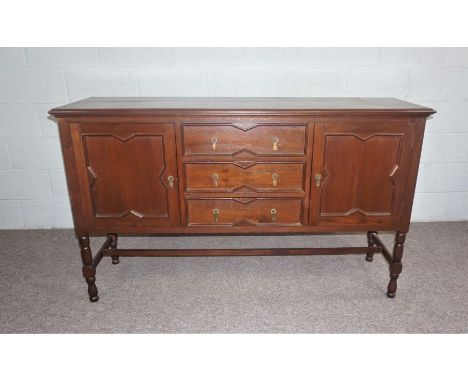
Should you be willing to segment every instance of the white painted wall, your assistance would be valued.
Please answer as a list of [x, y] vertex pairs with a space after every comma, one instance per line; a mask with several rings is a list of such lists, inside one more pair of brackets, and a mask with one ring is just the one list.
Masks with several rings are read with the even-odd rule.
[[34, 228], [71, 227], [72, 223], [56, 125], [47, 119], [47, 112], [50, 108], [90, 96], [372, 96], [396, 97], [435, 108], [438, 112], [427, 125], [412, 221], [449, 220], [468, 220], [468, 119], [465, 115], [468, 111], [468, 49], [464, 48], [240, 48], [104, 48], [0, 48], [0, 228]]

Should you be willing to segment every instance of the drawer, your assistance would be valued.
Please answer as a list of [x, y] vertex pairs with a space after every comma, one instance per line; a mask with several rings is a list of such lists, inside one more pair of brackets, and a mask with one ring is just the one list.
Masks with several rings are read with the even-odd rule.
[[304, 164], [300, 163], [258, 163], [246, 168], [241, 167], [235, 164], [227, 163], [220, 163], [216, 164], [206, 163], [187, 163], [185, 166], [186, 180], [186, 191], [191, 192], [231, 192], [242, 191], [265, 192], [304, 192]]
[[246, 150], [254, 155], [267, 156], [304, 156], [306, 152], [306, 125], [258, 125], [252, 128], [245, 130], [239, 128], [231, 125], [189, 125], [183, 125], [183, 142], [185, 155], [233, 155]]
[[189, 225], [216, 225], [239, 226], [294, 226], [301, 225], [302, 205], [302, 199], [259, 199], [239, 198], [237, 199], [199, 199], [187, 200], [188, 212], [188, 221]]

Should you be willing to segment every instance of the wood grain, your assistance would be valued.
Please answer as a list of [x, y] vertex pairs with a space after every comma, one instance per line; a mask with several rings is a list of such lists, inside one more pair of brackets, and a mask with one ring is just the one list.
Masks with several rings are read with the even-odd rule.
[[90, 115], [142, 115], [175, 114], [181, 115], [192, 114], [204, 115], [225, 113], [231, 115], [260, 114], [301, 114], [308, 113], [312, 115], [328, 114], [326, 115], [347, 114], [361, 115], [366, 113], [373, 114], [418, 114], [424, 116], [432, 114], [434, 110], [429, 108], [393, 98], [320, 98], [290, 97], [286, 98], [276, 97], [237, 97], [233, 98], [225, 97], [212, 98], [208, 97], [166, 97], [162, 98], [154, 97], [92, 97], [53, 109], [49, 113], [55, 116]]
[[[382, 253], [390, 263], [390, 281], [387, 295], [394, 298], [401, 266], [405, 236], [408, 231], [420, 158], [426, 118], [436, 111], [429, 108], [390, 98], [90, 98], [50, 110], [51, 114], [58, 117], [60, 136], [76, 234], [79, 240], [83, 271], [91, 301], [97, 301], [96, 268], [103, 256], [111, 256], [114, 264], [119, 263], [119, 256], [262, 256], [365, 253], [367, 261], [372, 261], [374, 253]], [[118, 235], [176, 235], [305, 234], [334, 232], [367, 232], [367, 247], [225, 250], [147, 250], [117, 249]], [[376, 231], [397, 231], [393, 255], [384, 247]], [[107, 235], [107, 240], [93, 259], [89, 242], [89, 234]]]
[[[230, 199], [210, 199], [188, 200], [188, 225], [210, 225], [215, 226], [219, 225], [238, 226], [264, 226], [301, 225], [302, 207], [302, 203], [301, 199], [279, 199], [234, 198]], [[219, 210], [217, 220], [215, 219], [214, 210]], [[277, 212], [272, 214], [272, 210]]]
[[288, 155], [295, 156], [304, 156], [306, 148], [305, 132], [307, 124], [299, 125], [279, 125], [257, 124], [253, 121], [251, 123], [248, 119], [244, 119], [244, 124], [208, 125], [195, 125], [183, 124], [184, 155], [210, 155], [214, 156], [223, 155], [228, 155], [238, 158], [255, 156], [274, 156], [276, 157]]
[[296, 192], [303, 193], [305, 184], [304, 164], [298, 163], [262, 163], [250, 162], [248, 168], [243, 168], [239, 164], [231, 163], [189, 163], [185, 165], [186, 192], [224, 192], [228, 193], [245, 192], [250, 192], [253, 194], [261, 192]]

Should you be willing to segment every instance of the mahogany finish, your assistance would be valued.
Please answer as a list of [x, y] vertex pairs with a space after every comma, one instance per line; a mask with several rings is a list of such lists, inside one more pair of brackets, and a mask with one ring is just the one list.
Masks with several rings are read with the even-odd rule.
[[230, 125], [222, 125], [212, 124], [208, 125], [200, 124], [182, 124], [182, 131], [184, 155], [188, 156], [195, 155], [227, 155], [235, 157], [242, 153], [249, 154], [256, 156], [272, 156], [279, 157], [287, 155], [294, 156], [301, 156], [305, 155], [306, 147], [306, 137], [305, 133], [307, 124], [299, 125], [275, 125], [271, 123], [261, 123], [255, 124], [250, 121], [241, 120]]
[[209, 199], [187, 200], [188, 209], [188, 225], [211, 225], [215, 226], [224, 225], [228, 225], [234, 227], [241, 225], [248, 226], [273, 226], [301, 225], [302, 208], [302, 199], [289, 199], [271, 198], [269, 199], [251, 198]]
[[390, 275], [391, 279], [388, 285], [387, 296], [394, 299], [397, 288], [397, 280], [402, 270], [402, 264], [401, 262], [406, 234], [397, 231], [393, 253], [393, 260], [390, 266]]
[[249, 163], [245, 164], [221, 163], [186, 163], [185, 168], [186, 192], [227, 192], [225, 193], [247, 192], [256, 193], [297, 192], [303, 194], [305, 189], [305, 166], [301, 163], [259, 163], [255, 164]]
[[[177, 172], [175, 140], [173, 125], [167, 124], [88, 123], [84, 122], [79, 124], [71, 123], [72, 140], [76, 150], [77, 168], [80, 186], [89, 191], [82, 195], [84, 207], [82, 211], [91, 225], [112, 225], [119, 226], [132, 225], [167, 226], [175, 225], [179, 222], [178, 201], [178, 193], [175, 185]], [[171, 186], [168, 176], [174, 176], [174, 182]]]
[[99, 299], [98, 295], [98, 291], [95, 283], [96, 279], [95, 276], [96, 272], [96, 268], [93, 264], [93, 259], [90, 247], [89, 235], [84, 235], [79, 237], [79, 244], [81, 252], [82, 263], [83, 265], [82, 272], [85, 279], [88, 285], [88, 291], [89, 297], [91, 302], [95, 302]]
[[[374, 248], [376, 245], [375, 240], [374, 242], [373, 235], [377, 233], [375, 232], [368, 232], [367, 235], [368, 243], [368, 247], [370, 248]], [[369, 250], [366, 254], [366, 261], [371, 262], [373, 261], [373, 254], [375, 253]]]
[[[119, 264], [119, 256], [220, 256], [346, 254], [366, 253], [366, 261], [372, 261], [374, 253], [382, 253], [390, 264], [390, 279], [387, 295], [394, 298], [401, 266], [405, 236], [408, 231], [426, 119], [434, 110], [391, 98], [89, 98], [50, 111], [58, 120], [66, 173], [76, 233], [79, 239], [85, 279], [91, 302], [99, 300], [95, 282], [96, 268], [103, 256], [111, 256], [113, 264]], [[345, 231], [367, 232], [367, 247], [233, 250], [117, 250], [118, 234], [287, 234], [341, 232]], [[388, 251], [377, 236], [377, 231], [397, 231], [393, 255]], [[89, 245], [89, 234], [105, 234], [108, 238], [93, 259]]]
[[120, 249], [116, 250], [108, 249], [104, 250], [103, 256], [112, 256], [116, 254], [128, 257], [191, 257], [204, 256], [215, 257], [238, 256], [298, 256], [321, 255], [338, 255], [361, 254], [369, 251], [372, 253], [378, 253], [382, 251], [382, 247], [376, 246], [370, 249], [367, 247], [343, 247], [321, 248], [274, 248], [252, 249], [160, 249], [156, 250], [144, 249]]
[[[110, 245], [110, 249], [115, 250], [117, 249], [118, 239], [118, 235], [116, 234], [111, 234], [107, 236], [110, 238], [111, 238], [112, 241]], [[120, 262], [119, 256], [111, 256], [112, 262], [114, 265], [121, 263]]]

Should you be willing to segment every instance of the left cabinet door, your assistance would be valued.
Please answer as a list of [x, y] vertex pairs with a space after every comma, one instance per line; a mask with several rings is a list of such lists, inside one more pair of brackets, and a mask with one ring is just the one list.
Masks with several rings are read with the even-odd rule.
[[176, 226], [180, 224], [175, 134], [174, 125], [167, 123], [91, 123], [81, 122], [70, 124], [80, 186], [82, 212], [88, 225], [93, 226], [123, 227], [134, 226]]

